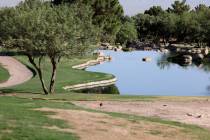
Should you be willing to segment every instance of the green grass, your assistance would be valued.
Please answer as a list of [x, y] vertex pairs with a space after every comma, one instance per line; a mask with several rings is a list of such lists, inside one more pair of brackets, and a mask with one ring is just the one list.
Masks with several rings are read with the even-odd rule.
[[[19, 99], [10, 97], [0, 97], [0, 139], [5, 140], [53, 140], [64, 139], [75, 140], [79, 139], [75, 135], [70, 133], [60, 132], [53, 130], [48, 129], [44, 129], [44, 126], [56, 126], [60, 128], [68, 128], [71, 126], [67, 126], [64, 121], [49, 118], [45, 115], [49, 114], [53, 114], [51, 113], [45, 113], [38, 111], [33, 110], [33, 109], [38, 108], [45, 106], [61, 108], [63, 108], [69, 104], [55, 103], [52, 104], [48, 102], [38, 101], [32, 101], [23, 99]], [[72, 105], [67, 106], [70, 108]]]
[[[56, 126], [60, 128], [74, 128], [65, 123], [64, 121], [55, 119], [48, 118], [47, 115], [54, 114], [51, 112], [45, 112], [35, 111], [34, 109], [43, 107], [52, 108], [66, 109], [75, 110], [84, 110], [90, 112], [104, 113], [109, 115], [113, 117], [126, 119], [132, 122], [139, 122], [143, 121], [148, 122], [154, 124], [158, 123], [166, 126], [179, 128], [187, 135], [191, 135], [197, 140], [210, 140], [210, 135], [209, 131], [199, 127], [193, 125], [189, 125], [171, 121], [167, 121], [156, 118], [144, 117], [119, 113], [111, 113], [82, 108], [74, 105], [69, 102], [59, 102], [42, 100], [38, 100], [22, 99], [14, 97], [0, 97], [0, 139], [4, 139], [4, 140], [8, 139], [23, 140], [56, 140], [58, 139], [63, 140], [67, 139], [72, 140], [76, 140], [79, 138], [75, 134], [53, 130], [43, 128], [46, 126]], [[158, 135], [158, 131], [150, 132], [154, 135]]]
[[[84, 83], [88, 82], [104, 80], [108, 79], [113, 78], [113, 75], [109, 74], [97, 73], [89, 72], [82, 70], [80, 70], [72, 69], [72, 66], [78, 64], [83, 63], [91, 59], [92, 58], [88, 58], [86, 59], [62, 59], [62, 60], [58, 67], [56, 83], [56, 93], [66, 93], [69, 91], [66, 91], [62, 88], [65, 86], [76, 84]], [[28, 93], [42, 93], [41, 85], [39, 79], [39, 78], [36, 74], [34, 78], [33, 78], [29, 81], [23, 84], [2, 90], [5, 92]], [[42, 66], [43, 68], [44, 78], [46, 82], [49, 82], [51, 74], [51, 67], [50, 63], [48, 59], [45, 59]], [[15, 57], [30, 68], [33, 68], [31, 64], [28, 61], [26, 57], [22, 56]]]
[[7, 70], [2, 67], [1, 66], [0, 64], [0, 83], [6, 81], [9, 77], [10, 76]]
[[68, 94], [64, 93], [48, 95], [48, 96], [40, 94], [35, 94], [25, 93], [17, 94], [16, 96], [20, 98], [29, 98], [51, 100], [69, 101], [150, 101], [157, 100], [161, 99], [161, 97], [147, 96], [127, 96], [112, 94], [91, 94], [77, 93], [69, 92]]

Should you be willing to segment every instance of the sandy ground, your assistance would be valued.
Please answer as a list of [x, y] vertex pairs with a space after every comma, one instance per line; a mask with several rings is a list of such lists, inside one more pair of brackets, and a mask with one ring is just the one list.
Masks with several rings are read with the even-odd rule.
[[68, 110], [58, 109], [42, 108], [40, 109], [36, 109], [40, 111], [53, 112], [57, 113], [54, 115], [49, 115], [50, 118], [59, 119], [66, 121], [70, 125], [72, 129], [62, 129], [55, 126], [44, 126], [44, 128], [51, 129], [59, 131], [68, 132], [72, 132], [79, 136], [81, 140], [171, 140], [173, 137], [173, 140], [192, 140], [192, 135], [186, 135], [182, 129], [176, 127], [172, 127], [167, 125], [163, 125], [158, 123], [154, 123], [141, 121], [137, 121], [133, 122], [126, 119], [112, 117], [106, 114], [100, 113], [89, 112], [80, 110]]
[[111, 112], [118, 112], [122, 113], [133, 114], [142, 116], [157, 117], [164, 119], [176, 121], [189, 124], [193, 124], [201, 126], [201, 127], [210, 128], [210, 101], [206, 100], [197, 100], [195, 101], [186, 101], [188, 102], [181, 101], [177, 102], [173, 101], [159, 101], [145, 102], [141, 101], [137, 102], [127, 102], [111, 101], [107, 101], [103, 102], [102, 101], [103, 105], [101, 108], [99, 104], [102, 102], [90, 101], [80, 101], [74, 102], [74, 104], [87, 108], [106, 111]]
[[6, 69], [7, 69], [10, 75], [10, 77], [6, 82], [0, 83], [0, 88], [9, 87], [24, 83], [25, 82], [31, 79], [33, 75], [33, 73], [24, 65], [12, 57], [4, 56], [0, 56], [0, 64]]

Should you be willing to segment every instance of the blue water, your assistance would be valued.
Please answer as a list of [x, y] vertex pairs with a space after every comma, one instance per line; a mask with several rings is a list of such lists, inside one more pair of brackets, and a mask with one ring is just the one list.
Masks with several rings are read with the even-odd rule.
[[[116, 76], [118, 80], [116, 84], [119, 90], [122, 95], [145, 95], [180, 96], [210, 96], [209, 86], [210, 88], [210, 72], [206, 71], [201, 67], [200, 68], [196, 66], [182, 67], [176, 64], [168, 63], [163, 59], [163, 54], [157, 52], [151, 51], [150, 52], [144, 51], [125, 52], [103, 51], [107, 55], [111, 55], [114, 59], [110, 62], [106, 62], [100, 65], [98, 65], [87, 68], [88, 71], [108, 73], [112, 74]], [[143, 62], [142, 58], [147, 56], [152, 58], [152, 62]], [[164, 64], [166, 65], [159, 65]]]

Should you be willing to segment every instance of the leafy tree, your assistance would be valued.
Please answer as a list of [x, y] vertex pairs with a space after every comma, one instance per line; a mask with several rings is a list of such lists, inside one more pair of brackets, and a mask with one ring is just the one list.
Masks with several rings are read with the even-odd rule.
[[154, 6], [152, 7], [148, 10], [145, 11], [144, 14], [150, 14], [148, 15], [158, 16], [164, 13], [166, 11], [163, 10], [161, 6]]
[[196, 35], [197, 42], [203, 43], [204, 42], [208, 43], [210, 46], [210, 40], [209, 36], [210, 32], [210, 8], [207, 8], [209, 7], [203, 5], [199, 5], [196, 9], [194, 14], [194, 18], [199, 24], [200, 25], [196, 27], [197, 29], [197, 34], [196, 32], [197, 37]]
[[119, 30], [120, 30], [121, 22], [120, 20], [123, 15], [123, 9], [118, 0], [54, 0], [53, 3], [56, 4], [67, 3], [71, 3], [69, 4], [76, 2], [81, 4], [82, 3], [86, 5], [90, 5], [91, 6], [93, 11], [93, 15], [92, 17], [93, 19], [93, 23], [98, 26], [99, 26], [102, 32], [101, 33], [101, 41], [104, 42], [112, 42], [114, 41]]
[[208, 10], [210, 8], [208, 7], [207, 6], [203, 4], [199, 4], [199, 5], [195, 7], [195, 10], [196, 12]]
[[137, 31], [134, 20], [128, 17], [126, 17], [122, 19], [122, 23], [123, 22], [120, 30], [117, 35], [116, 43], [117, 42], [122, 44], [126, 44], [128, 41], [132, 41], [137, 39]]
[[164, 44], [169, 42], [171, 38], [175, 37], [176, 29], [177, 29], [176, 25], [177, 21], [178, 18], [176, 14], [170, 13], [165, 13], [157, 17], [158, 26], [157, 30], [159, 38], [160, 39], [162, 39]]
[[173, 3], [175, 4], [172, 4], [172, 8], [170, 8], [169, 7], [168, 12], [170, 12], [180, 15], [184, 13], [184, 12], [188, 12], [190, 10], [190, 6], [186, 4], [186, 0], [178, 1], [178, 0]]
[[[64, 5], [63, 4], [55, 7], [50, 5], [49, 3], [44, 3], [39, 0], [27, 0], [14, 9], [5, 9], [5, 10], [9, 10], [11, 14], [3, 14], [3, 20], [1, 22], [0, 26], [1, 38], [3, 35], [2, 41], [2, 45], [8, 48], [17, 49], [24, 52], [25, 55], [28, 56], [30, 62], [36, 70], [39, 76], [42, 86], [43, 90], [45, 94], [54, 93], [56, 77], [57, 68], [61, 58], [64, 56], [72, 57], [78, 55], [84, 55], [97, 41], [97, 32], [96, 28], [92, 24], [92, 15], [91, 10], [87, 7], [79, 7], [75, 4], [70, 6]], [[48, 57], [51, 63], [52, 67], [52, 72], [49, 84], [49, 90], [47, 87], [43, 78], [42, 66], [43, 58]], [[3, 13], [5, 12], [3, 9]]]
[[151, 16], [147, 14], [139, 14], [135, 16], [134, 19], [135, 20], [138, 34], [138, 38], [141, 39], [149, 38], [147, 37], [150, 36], [154, 33], [152, 33], [152, 29], [151, 27], [155, 20], [155, 17], [153, 16]]

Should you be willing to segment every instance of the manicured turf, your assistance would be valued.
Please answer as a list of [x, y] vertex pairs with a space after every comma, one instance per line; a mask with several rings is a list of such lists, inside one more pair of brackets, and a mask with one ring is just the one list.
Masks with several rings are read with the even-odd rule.
[[49, 108], [55, 108], [75, 110], [85, 110], [91, 112], [105, 113], [113, 117], [122, 118], [126, 119], [132, 122], [138, 122], [145, 121], [154, 125], [157, 123], [165, 125], [171, 127], [175, 127], [179, 129], [187, 135], [191, 136], [197, 140], [210, 140], [210, 133], [206, 130], [202, 128], [193, 125], [189, 125], [171, 121], [167, 121], [156, 118], [144, 117], [137, 116], [118, 113], [110, 113], [81, 108], [74, 105], [69, 102], [59, 102], [42, 100], [38, 100], [22, 99], [14, 97], [5, 97], [1, 96], [0, 99], [0, 139], [10, 139], [21, 140], [25, 139], [30, 140], [54, 140], [58, 139], [63, 140], [77, 140], [78, 138], [76, 135], [71, 133], [47, 129], [46, 127], [55, 126], [59, 128], [73, 128], [73, 126], [69, 126], [63, 121], [55, 119], [51, 119], [45, 116], [54, 113], [50, 112], [45, 113], [33, 109], [46, 107]]
[[[66, 91], [62, 88], [65, 86], [76, 84], [84, 83], [88, 82], [104, 80], [113, 78], [113, 75], [109, 74], [97, 73], [89, 72], [82, 70], [78, 70], [70, 68], [74, 65], [86, 62], [87, 61], [91, 59], [89, 58], [85, 59], [62, 59], [61, 63], [59, 65], [57, 73], [56, 88], [56, 93], [66, 93], [69, 91]], [[39, 82], [39, 78], [36, 74], [35, 77], [29, 81], [21, 85], [20, 85], [10, 88], [2, 90], [5, 92], [32, 93], [41, 93], [42, 91], [40, 81]], [[44, 75], [44, 79], [47, 81], [49, 81], [51, 74], [51, 67], [50, 63], [48, 59], [45, 59], [42, 66], [44, 71], [43, 70]], [[15, 57], [18, 59], [29, 67], [33, 68], [29, 62], [28, 61], [26, 57], [22, 56], [17, 56], [19, 57]]]
[[5, 81], [9, 78], [9, 74], [7, 70], [1, 67], [1, 64], [0, 66], [0, 83]]

